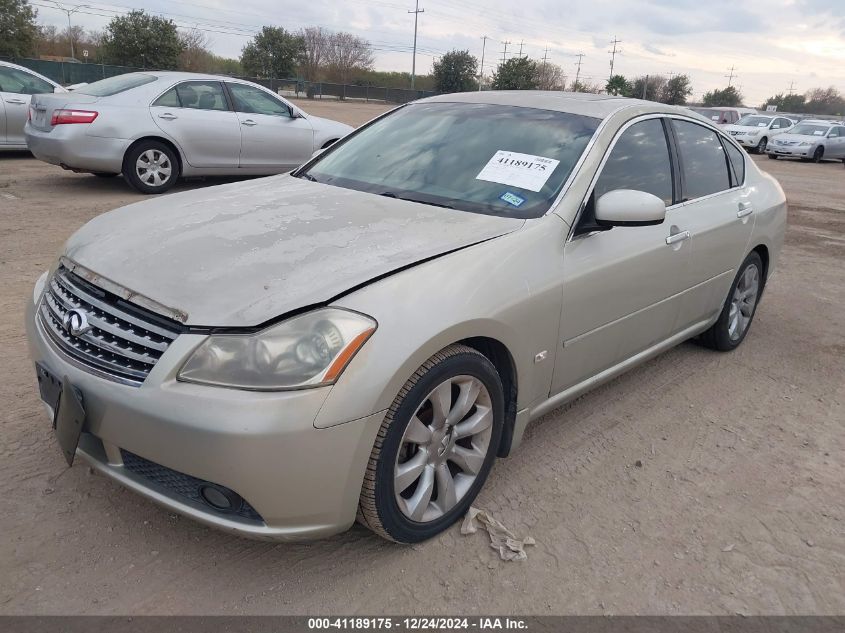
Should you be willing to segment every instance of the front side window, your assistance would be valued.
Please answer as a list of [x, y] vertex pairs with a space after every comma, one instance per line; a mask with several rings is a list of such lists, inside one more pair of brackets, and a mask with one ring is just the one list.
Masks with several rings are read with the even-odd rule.
[[724, 148], [716, 132], [695, 123], [673, 120], [683, 173], [685, 200], [694, 199], [729, 189], [731, 185]]
[[839, 136], [839, 128], [833, 128], [832, 127], [828, 135], [828, 138], [838, 138]]
[[667, 206], [673, 203], [673, 183], [671, 161], [663, 125], [660, 119], [650, 119], [636, 123], [622, 133], [611, 152], [594, 189], [596, 199], [609, 192], [620, 189], [631, 189], [650, 193], [663, 200]]
[[30, 95], [48, 93], [52, 93], [54, 89], [53, 85], [33, 75], [17, 69], [5, 67], [0, 67], [0, 92]]
[[101, 97], [111, 96], [158, 80], [155, 76], [142, 73], [129, 73], [108, 78], [88, 84], [76, 89], [74, 92], [87, 95]]
[[228, 111], [229, 109], [223, 89], [222, 85], [218, 82], [209, 81], [205, 82], [194, 81], [181, 84], [176, 87], [176, 91], [182, 108], [187, 108], [205, 110]]
[[227, 83], [231, 94], [236, 112], [291, 117], [291, 110], [282, 102], [260, 89], [247, 85], [241, 84]]
[[549, 210], [598, 127], [600, 118], [532, 108], [486, 104], [423, 102], [403, 107], [355, 133], [320, 157], [307, 171], [296, 173], [300, 177], [332, 185], [466, 211], [517, 218], [539, 217]]
[[787, 119], [781, 118], [777, 120], [780, 125], [780, 129], [786, 129], [792, 126], [793, 125], [791, 121]]

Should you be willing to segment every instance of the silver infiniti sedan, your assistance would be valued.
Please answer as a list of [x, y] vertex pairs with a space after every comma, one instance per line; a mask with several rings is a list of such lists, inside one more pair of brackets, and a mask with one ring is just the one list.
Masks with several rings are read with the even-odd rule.
[[33, 96], [25, 132], [26, 142], [30, 150], [38, 159], [78, 172], [88, 172], [107, 177], [123, 174], [126, 180], [141, 192], [150, 194], [166, 192], [182, 176], [241, 175], [266, 175], [286, 172], [304, 163], [315, 151], [330, 145], [354, 129], [345, 124], [309, 115], [271, 91], [257, 84], [225, 77], [173, 72], [145, 72], [120, 75], [86, 85], [69, 94]]
[[72, 236], [56, 263], [38, 279], [27, 308], [28, 337], [43, 400], [68, 464], [78, 455], [102, 473], [171, 510], [243, 535], [275, 539], [314, 538], [346, 530], [356, 519], [382, 536], [400, 542], [422, 541], [444, 530], [468, 510], [497, 458], [514, 453], [530, 421], [688, 338], [725, 353], [742, 344], [780, 255], [787, 215], [784, 193], [773, 178], [759, 170], [733, 140], [689, 111], [654, 103], [594, 95], [545, 92], [485, 92], [433, 97], [399, 108], [354, 132], [291, 174], [193, 191], [135, 204], [97, 217]]

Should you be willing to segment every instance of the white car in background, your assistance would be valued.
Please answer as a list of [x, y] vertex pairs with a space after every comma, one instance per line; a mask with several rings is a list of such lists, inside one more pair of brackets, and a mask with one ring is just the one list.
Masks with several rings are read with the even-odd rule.
[[0, 61], [0, 150], [23, 150], [27, 149], [26, 141], [24, 137], [24, 127], [27, 119], [31, 95], [43, 93], [65, 93], [65, 89], [55, 82], [27, 68], [7, 62]]
[[836, 121], [818, 120], [812, 120], [808, 119], [800, 122], [786, 133], [779, 136], [773, 141], [768, 144], [766, 151], [770, 159], [776, 159], [780, 157], [793, 157], [818, 163], [825, 159], [845, 160], [845, 126]]
[[792, 129], [796, 123], [792, 120], [782, 116], [778, 116], [758, 114], [750, 114], [744, 116], [734, 124], [725, 126], [724, 130], [733, 137], [735, 141], [744, 147], [751, 149], [761, 154], [765, 152], [768, 143], [772, 138]]

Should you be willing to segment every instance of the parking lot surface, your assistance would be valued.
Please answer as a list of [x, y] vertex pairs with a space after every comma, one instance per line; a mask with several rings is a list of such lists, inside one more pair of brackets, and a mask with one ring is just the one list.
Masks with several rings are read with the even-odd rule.
[[[0, 520], [0, 612], [7, 614], [321, 614], [434, 613], [603, 614], [825, 614], [845, 612], [845, 250], [845, 172], [842, 165], [754, 159], [781, 181], [790, 201], [790, 225], [780, 267], [767, 288], [748, 338], [734, 354], [718, 354], [688, 342], [534, 423], [517, 453], [497, 462], [477, 502], [516, 533], [537, 539], [526, 562], [502, 563], [481, 534], [462, 537], [457, 526], [429, 542], [409, 547], [387, 543], [359, 527], [327, 541], [293, 544], [255, 542], [220, 533], [170, 513], [90, 471], [80, 462], [68, 470], [42, 408], [25, 343], [22, 312], [34, 282], [73, 231], [100, 213], [143, 198], [122, 181], [68, 173], [21, 154], [0, 154], [0, 426], [0, 488], [4, 502]], [[307, 111], [358, 125], [386, 108], [376, 104], [302, 103]], [[174, 191], [228, 181], [221, 179], [180, 184]]]

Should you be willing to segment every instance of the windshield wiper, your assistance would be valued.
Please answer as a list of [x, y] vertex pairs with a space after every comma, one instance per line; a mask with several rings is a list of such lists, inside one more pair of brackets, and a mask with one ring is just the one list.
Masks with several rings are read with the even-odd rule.
[[386, 191], [379, 194], [381, 196], [407, 201], [443, 208], [452, 209], [454, 210], [454, 206], [448, 204], [435, 202], [409, 197], [398, 196], [394, 193], [390, 191]]
[[300, 177], [312, 182], [318, 182], [318, 180], [307, 172], [302, 173], [297, 176]]

